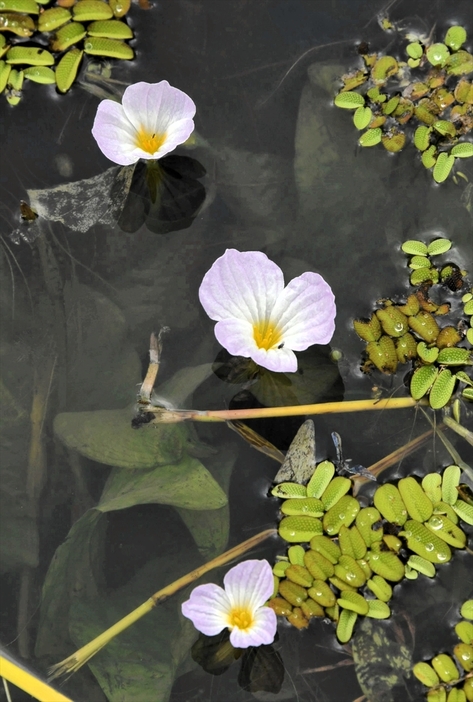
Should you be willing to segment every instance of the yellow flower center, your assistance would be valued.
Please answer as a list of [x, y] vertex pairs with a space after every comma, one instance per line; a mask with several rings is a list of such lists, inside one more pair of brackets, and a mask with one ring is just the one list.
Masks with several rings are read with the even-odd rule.
[[161, 147], [164, 142], [166, 138], [166, 133], [155, 133], [151, 134], [143, 129], [142, 127], [138, 132], [136, 139], [136, 146], [146, 152], [153, 154]]
[[280, 329], [270, 321], [265, 320], [254, 325], [253, 330], [253, 334], [257, 347], [263, 349], [268, 350], [280, 345], [282, 334]]
[[247, 630], [253, 626], [254, 620], [252, 612], [249, 610], [244, 608], [242, 609], [232, 609], [229, 616], [229, 626], [232, 628], [236, 627], [241, 630]]

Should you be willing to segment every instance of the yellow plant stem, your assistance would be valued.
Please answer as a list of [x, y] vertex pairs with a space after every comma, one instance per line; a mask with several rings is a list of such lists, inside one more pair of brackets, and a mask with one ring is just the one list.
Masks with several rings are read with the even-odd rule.
[[0, 676], [22, 690], [41, 702], [73, 702], [68, 698], [37, 677], [26, 669], [10, 660], [2, 655], [0, 655]]
[[204, 411], [196, 410], [170, 410], [152, 405], [141, 406], [141, 411], [148, 413], [152, 413], [156, 415], [152, 423], [174, 423], [188, 420], [206, 422], [219, 422], [233, 420], [292, 416], [355, 412], [377, 410], [414, 408], [419, 402], [410, 397], [390, 398], [376, 400], [371, 399], [290, 406], [272, 407], [267, 407], [252, 409]]
[[66, 674], [70, 674], [76, 671], [86, 663], [99, 651], [114, 638], [150, 611], [156, 606], [180, 590], [198, 579], [207, 572], [226, 564], [250, 550], [268, 538], [277, 534], [277, 529], [268, 529], [259, 533], [185, 575], [169, 585], [158, 591], [140, 606], [90, 642], [70, 656], [54, 666], [50, 669], [51, 679]]

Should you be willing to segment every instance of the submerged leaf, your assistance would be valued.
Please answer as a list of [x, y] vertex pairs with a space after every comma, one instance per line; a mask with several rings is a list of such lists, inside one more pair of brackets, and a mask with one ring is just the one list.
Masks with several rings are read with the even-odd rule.
[[43, 584], [39, 628], [35, 652], [38, 657], [47, 656], [62, 657], [70, 642], [68, 630], [69, 612], [72, 600], [79, 596], [93, 597], [97, 595], [101, 577], [101, 566], [103, 562], [103, 545], [106, 527], [106, 520], [98, 510], [89, 510], [73, 525], [66, 540], [55, 552]]
[[[90, 660], [89, 666], [110, 702], [167, 702], [177, 669], [186, 656], [195, 636], [195, 630], [191, 623], [179, 615], [179, 601], [186, 599], [183, 593], [176, 602], [176, 597], [160, 605], [110, 642], [99, 654]], [[199, 560], [194, 550], [188, 550], [171, 557], [154, 558], [126, 584], [109, 595], [90, 599], [76, 598], [71, 609], [70, 634], [77, 648], [84, 645], [134, 609], [154, 592], [175, 580], [199, 565]]]
[[160, 465], [150, 470], [130, 470], [126, 468], [115, 468], [110, 475], [97, 508], [103, 512], [127, 508], [137, 504], [155, 503], [172, 505], [180, 508], [200, 510], [213, 510], [221, 508], [227, 504], [226, 495], [204, 466], [195, 458], [185, 455], [181, 462], [170, 465]]
[[180, 462], [184, 454], [187, 434], [185, 427], [178, 425], [148, 425], [135, 430], [130, 424], [134, 413], [131, 407], [123, 410], [99, 410], [92, 412], [70, 412], [57, 415], [54, 421], [54, 430], [59, 439], [68, 447], [97, 462], [120, 468], [146, 470], [158, 466]]
[[130, 187], [135, 165], [122, 167], [115, 166], [96, 176], [86, 179], [60, 185], [50, 188], [38, 190], [31, 189], [27, 191], [32, 209], [38, 214], [38, 218], [28, 226], [16, 230], [11, 235], [12, 240], [16, 243], [22, 238], [31, 243], [41, 234], [42, 219], [52, 222], [60, 222], [73, 231], [85, 233], [96, 224], [110, 225], [116, 222], [123, 208]]
[[[228, 541], [230, 521], [230, 515], [229, 504], [217, 509], [209, 510], [176, 508], [178, 512], [191, 534], [202, 555], [206, 561], [216, 556], [224, 551]], [[207, 459], [206, 464], [212, 474], [226, 495], [228, 495], [231, 475], [237, 455], [235, 444], [227, 444], [224, 452]]]
[[262, 405], [269, 406], [286, 406], [340, 400], [343, 393], [343, 384], [338, 367], [329, 357], [329, 347], [315, 346], [307, 351], [298, 354], [298, 373], [273, 373], [269, 371], [263, 370], [256, 381], [251, 387], [251, 392]]

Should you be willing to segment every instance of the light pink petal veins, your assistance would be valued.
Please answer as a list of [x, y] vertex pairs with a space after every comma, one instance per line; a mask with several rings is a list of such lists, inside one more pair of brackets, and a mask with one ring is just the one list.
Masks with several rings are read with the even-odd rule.
[[134, 128], [126, 117], [124, 112], [122, 106], [114, 101], [106, 99], [102, 101], [98, 106], [92, 130], [92, 133], [104, 155], [112, 161], [121, 165], [130, 165], [136, 162], [140, 158], [141, 150], [136, 147], [136, 133]]
[[279, 296], [274, 308], [274, 317], [282, 329], [282, 339], [289, 348], [297, 351], [304, 350], [313, 344], [327, 344], [331, 340], [335, 327], [335, 319], [336, 311], [334, 295], [328, 283], [318, 274], [310, 272], [306, 272], [289, 283]]
[[162, 81], [156, 84], [141, 82], [131, 85], [126, 89], [122, 99], [123, 108], [127, 117], [137, 131], [143, 130], [148, 134], [166, 135], [166, 140], [157, 153], [163, 155], [185, 141], [190, 135], [194, 128], [193, 118], [196, 110], [195, 104], [190, 97], [180, 90], [169, 85], [168, 81]]
[[256, 560], [252, 559], [243, 562], [234, 567], [225, 574], [224, 581], [225, 591], [229, 599], [232, 606], [249, 608], [253, 611], [265, 604], [273, 592], [274, 584], [273, 574], [270, 564], [265, 560]]
[[181, 605], [183, 615], [190, 619], [198, 631], [210, 636], [220, 633], [224, 628], [228, 627], [230, 607], [230, 601], [224, 590], [215, 584], [210, 583], [198, 586], [191, 592], [190, 598]]
[[282, 270], [262, 252], [240, 252], [234, 249], [227, 249], [223, 255], [216, 260], [204, 277], [199, 290], [199, 300], [210, 318], [219, 321], [229, 319], [236, 319], [245, 320], [253, 325], [261, 320], [267, 319], [271, 314], [272, 308], [284, 286], [284, 280]]

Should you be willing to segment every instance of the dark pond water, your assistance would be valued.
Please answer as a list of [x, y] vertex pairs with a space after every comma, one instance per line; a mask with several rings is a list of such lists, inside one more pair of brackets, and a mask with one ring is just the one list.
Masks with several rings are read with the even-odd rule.
[[[169, 583], [211, 557], [276, 523], [280, 503], [267, 495], [279, 464], [250, 447], [223, 424], [189, 424], [162, 455], [160, 433], [144, 447], [130, 427], [137, 391], [147, 369], [150, 333], [168, 325], [158, 379], [158, 394], [179, 406], [207, 409], [365, 399], [377, 385], [384, 395], [405, 395], [406, 364], [394, 376], [364, 375], [360, 369], [361, 344], [350, 324], [354, 317], [368, 315], [379, 298], [404, 295], [408, 287], [407, 259], [398, 248], [405, 239], [447, 237], [455, 243], [447, 259], [472, 272], [472, 165], [467, 158], [461, 168], [467, 178], [435, 185], [411, 147], [393, 156], [381, 148], [359, 149], [349, 114], [333, 107], [334, 78], [359, 64], [356, 43], [367, 40], [374, 51], [397, 52], [404, 27], [428, 35], [435, 24], [440, 37], [453, 21], [464, 25], [472, 36], [471, 0], [399, 0], [388, 11], [400, 31], [384, 33], [376, 20], [386, 3], [375, 0], [177, 0], [157, 2], [148, 11], [134, 4], [128, 16], [136, 35], [136, 61], [114, 63], [112, 77], [120, 83], [90, 83], [60, 97], [47, 86], [29, 84], [17, 108], [1, 103], [1, 361], [2, 457], [0, 469], [1, 550], [2, 554], [0, 633], [1, 644], [41, 675]], [[250, 691], [251, 660], [237, 661], [219, 676], [204, 672], [189, 654], [197, 632], [178, 615], [186, 589], [135, 625], [60, 686], [76, 702], [246, 702], [253, 699], [346, 702], [363, 698], [351, 650], [337, 643], [332, 623], [316, 620], [303, 632], [282, 624], [273, 651], [256, 663], [266, 670], [265, 680], [286, 671], [280, 692]], [[211, 363], [224, 360], [197, 295], [202, 276], [226, 248], [263, 251], [282, 268], [287, 281], [309, 269], [324, 275], [337, 300], [336, 332], [329, 348], [299, 354], [305, 375], [295, 388], [261, 388], [250, 398], [243, 383], [228, 383], [228, 364], [213, 373]], [[9, 236], [19, 225], [19, 201], [28, 199], [27, 190], [51, 188], [102, 174], [112, 165], [100, 152], [90, 132], [99, 99], [90, 86], [120, 90], [132, 82], [166, 80], [188, 93], [197, 104], [198, 146], [167, 159], [163, 209], [145, 214], [146, 193], [137, 173], [128, 207], [120, 222], [96, 223], [96, 206], [83, 190], [62, 200], [64, 224], [42, 217], [41, 236], [30, 245], [22, 238], [15, 244]], [[370, 702], [424, 699], [421, 685], [406, 673], [380, 692], [375, 680], [398, 669], [394, 656], [403, 641], [413, 662], [452, 648], [459, 605], [473, 592], [472, 552], [461, 551], [430, 580], [424, 577], [396, 586], [391, 619], [378, 625], [393, 647], [368, 670]], [[408, 410], [315, 416], [317, 459], [336, 458], [330, 432], [340, 432], [346, 456], [367, 467], [431, 427], [420, 411]], [[438, 438], [430, 438], [420, 449], [384, 472], [387, 479], [439, 470], [453, 461]], [[176, 481], [174, 469], [182, 453], [216, 478], [229, 500], [223, 508], [211, 491], [204, 497], [192, 482]], [[253, 422], [253, 427], [285, 452], [304, 417]], [[140, 468], [157, 471], [145, 490], [119, 490], [125, 472]], [[272, 562], [286, 547], [277, 538], [260, 545], [251, 555]], [[471, 445], [456, 435], [448, 436], [465, 462], [472, 461]], [[471, 410], [463, 409], [462, 422], [471, 428]], [[338, 367], [330, 356], [330, 349], [342, 352]], [[30, 699], [13, 687], [12, 700]], [[219, 584], [226, 569], [213, 572]]]

